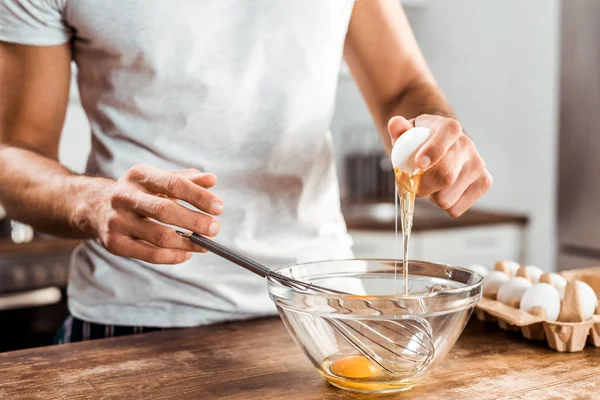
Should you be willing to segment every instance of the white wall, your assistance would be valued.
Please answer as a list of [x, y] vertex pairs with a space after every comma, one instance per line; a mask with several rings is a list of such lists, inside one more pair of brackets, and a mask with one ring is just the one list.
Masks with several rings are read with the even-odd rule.
[[[558, 73], [560, 0], [429, 0], [421, 7], [406, 9], [422, 49], [440, 85], [448, 96], [465, 128], [474, 139], [494, 178], [493, 188], [479, 203], [479, 207], [528, 213], [531, 219], [526, 251], [526, 260], [548, 270], [554, 270], [555, 246], [555, 229]], [[353, 126], [368, 127], [372, 124], [352, 80], [341, 79], [338, 97], [338, 105], [332, 128], [338, 150], [343, 144], [343, 133]]]
[[76, 81], [76, 68], [74, 64], [72, 69], [73, 73], [71, 83], [70, 100], [62, 133], [59, 150], [59, 158], [62, 164], [73, 171], [79, 173], [84, 172], [91, 145], [91, 135], [90, 126], [86, 115], [81, 106]]
[[73, 171], [79, 173], [84, 173], [91, 145], [91, 138], [90, 127], [86, 116], [80, 105], [70, 105], [68, 109], [61, 139], [59, 150], [59, 158], [62, 164]]

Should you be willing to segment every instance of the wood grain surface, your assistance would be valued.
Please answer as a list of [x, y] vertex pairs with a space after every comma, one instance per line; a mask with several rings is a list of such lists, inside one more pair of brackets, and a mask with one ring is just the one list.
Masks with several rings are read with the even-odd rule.
[[520, 333], [512, 334], [500, 331], [497, 326], [472, 320], [456, 345], [446, 358], [423, 383], [409, 391], [392, 395], [365, 395], [342, 391], [327, 384], [293, 342], [278, 319], [266, 319], [100, 340], [0, 354], [0, 399], [220, 399], [329, 399], [333, 400], [394, 398], [401, 399], [589, 399], [600, 393], [600, 348], [588, 347], [581, 353], [558, 353], [536, 343], [523, 340]]

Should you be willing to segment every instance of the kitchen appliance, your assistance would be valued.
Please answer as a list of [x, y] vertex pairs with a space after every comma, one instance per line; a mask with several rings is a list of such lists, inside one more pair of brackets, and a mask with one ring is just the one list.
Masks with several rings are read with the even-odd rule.
[[27, 243], [32, 241], [34, 236], [34, 232], [32, 227], [28, 225], [15, 221], [10, 220], [7, 215], [6, 211], [0, 203], [0, 239], [9, 237], [13, 242], [18, 243]]
[[354, 202], [368, 200], [382, 200], [389, 201], [393, 200], [395, 195], [394, 176], [393, 167], [388, 155], [383, 151], [371, 151], [369, 152], [353, 152], [345, 155], [344, 160], [344, 172], [345, 196], [346, 200]]
[[446, 355], [462, 331], [475, 305], [481, 296], [481, 276], [473, 272], [444, 265], [422, 262], [411, 262], [410, 276], [412, 293], [405, 296], [390, 296], [395, 285], [395, 260], [339, 260], [309, 263], [281, 269], [275, 272], [200, 235], [177, 232], [192, 242], [267, 279], [271, 296], [289, 332], [329, 382], [344, 389], [367, 392], [392, 392], [410, 389], [424, 377], [435, 362]]
[[0, 352], [51, 344], [53, 335], [59, 327], [67, 313], [65, 294], [68, 278], [71, 253], [80, 241], [59, 239], [38, 234], [30, 243], [15, 244], [9, 237], [0, 237], [0, 320], [7, 329], [0, 330]]
[[7, 216], [6, 212], [1, 203], [0, 206], [0, 239], [6, 237], [10, 237], [11, 231], [11, 226], [10, 221]]
[[593, 0], [562, 1], [560, 101], [559, 173], [558, 192], [558, 269], [571, 269], [600, 264], [600, 112], [600, 59], [597, 55], [600, 38], [600, 2]]
[[393, 201], [395, 195], [394, 172], [390, 158], [385, 152], [379, 135], [376, 131], [358, 129], [349, 131], [344, 133], [344, 140], [342, 148], [343, 160], [342, 174], [343, 178], [342, 192], [345, 199], [352, 202], [368, 200], [378, 200]]
[[0, 240], [0, 295], [39, 289], [50, 287], [66, 288], [68, 277], [71, 253], [80, 241], [72, 240], [62, 240], [45, 236], [40, 236], [30, 243], [17, 244], [7, 239]]

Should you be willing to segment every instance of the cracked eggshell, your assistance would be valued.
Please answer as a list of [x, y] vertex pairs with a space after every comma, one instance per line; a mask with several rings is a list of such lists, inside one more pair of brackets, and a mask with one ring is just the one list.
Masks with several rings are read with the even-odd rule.
[[477, 273], [483, 277], [485, 278], [490, 272], [489, 269], [482, 265], [478, 264], [472, 264], [470, 265], [464, 267], [464, 268], [472, 271]]
[[498, 271], [502, 271], [504, 272], [511, 278], [516, 276], [518, 271], [520, 267], [520, 264], [516, 262], [512, 261], [509, 261], [503, 260], [501, 261], [497, 261], [495, 264], [494, 270]]
[[561, 300], [558, 292], [552, 285], [545, 283], [537, 283], [526, 290], [521, 299], [520, 309], [526, 312], [530, 312], [535, 306], [544, 309], [548, 321], [556, 321], [560, 312]]
[[509, 280], [509, 278], [504, 272], [500, 271], [491, 271], [483, 280], [482, 287], [482, 291], [484, 296], [489, 296], [497, 293], [497, 291], [500, 287], [503, 284]]
[[521, 300], [523, 294], [533, 285], [530, 281], [523, 277], [516, 277], [512, 278], [501, 285], [497, 293], [497, 300], [508, 305], [514, 298]]
[[402, 134], [395, 142], [391, 154], [391, 159], [393, 166], [405, 172], [412, 174], [418, 173], [419, 169], [416, 165], [415, 155], [419, 149], [432, 134], [432, 130], [426, 127], [416, 127], [410, 129]]

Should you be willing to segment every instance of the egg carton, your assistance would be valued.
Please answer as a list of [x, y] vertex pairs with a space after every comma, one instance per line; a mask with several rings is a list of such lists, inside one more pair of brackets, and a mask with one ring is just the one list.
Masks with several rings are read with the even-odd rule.
[[[600, 348], [600, 303], [596, 309], [595, 313], [589, 320], [584, 320], [579, 294], [580, 286], [574, 283], [577, 280], [585, 282], [593, 289], [597, 297], [600, 292], [600, 267], [565, 271], [559, 274], [567, 280], [558, 320], [553, 322], [546, 320], [545, 310], [535, 306], [529, 313], [518, 308], [518, 298], [505, 304], [495, 299], [496, 293], [486, 293], [476, 307], [475, 314], [479, 320], [496, 322], [501, 329], [508, 331], [520, 331], [524, 337], [531, 340], [546, 341], [549, 347], [560, 352], [575, 352], [582, 351], [587, 344]], [[549, 283], [550, 275], [546, 273], [540, 277], [540, 282]], [[528, 277], [523, 267], [518, 276]], [[497, 263], [496, 270], [503, 270]]]

